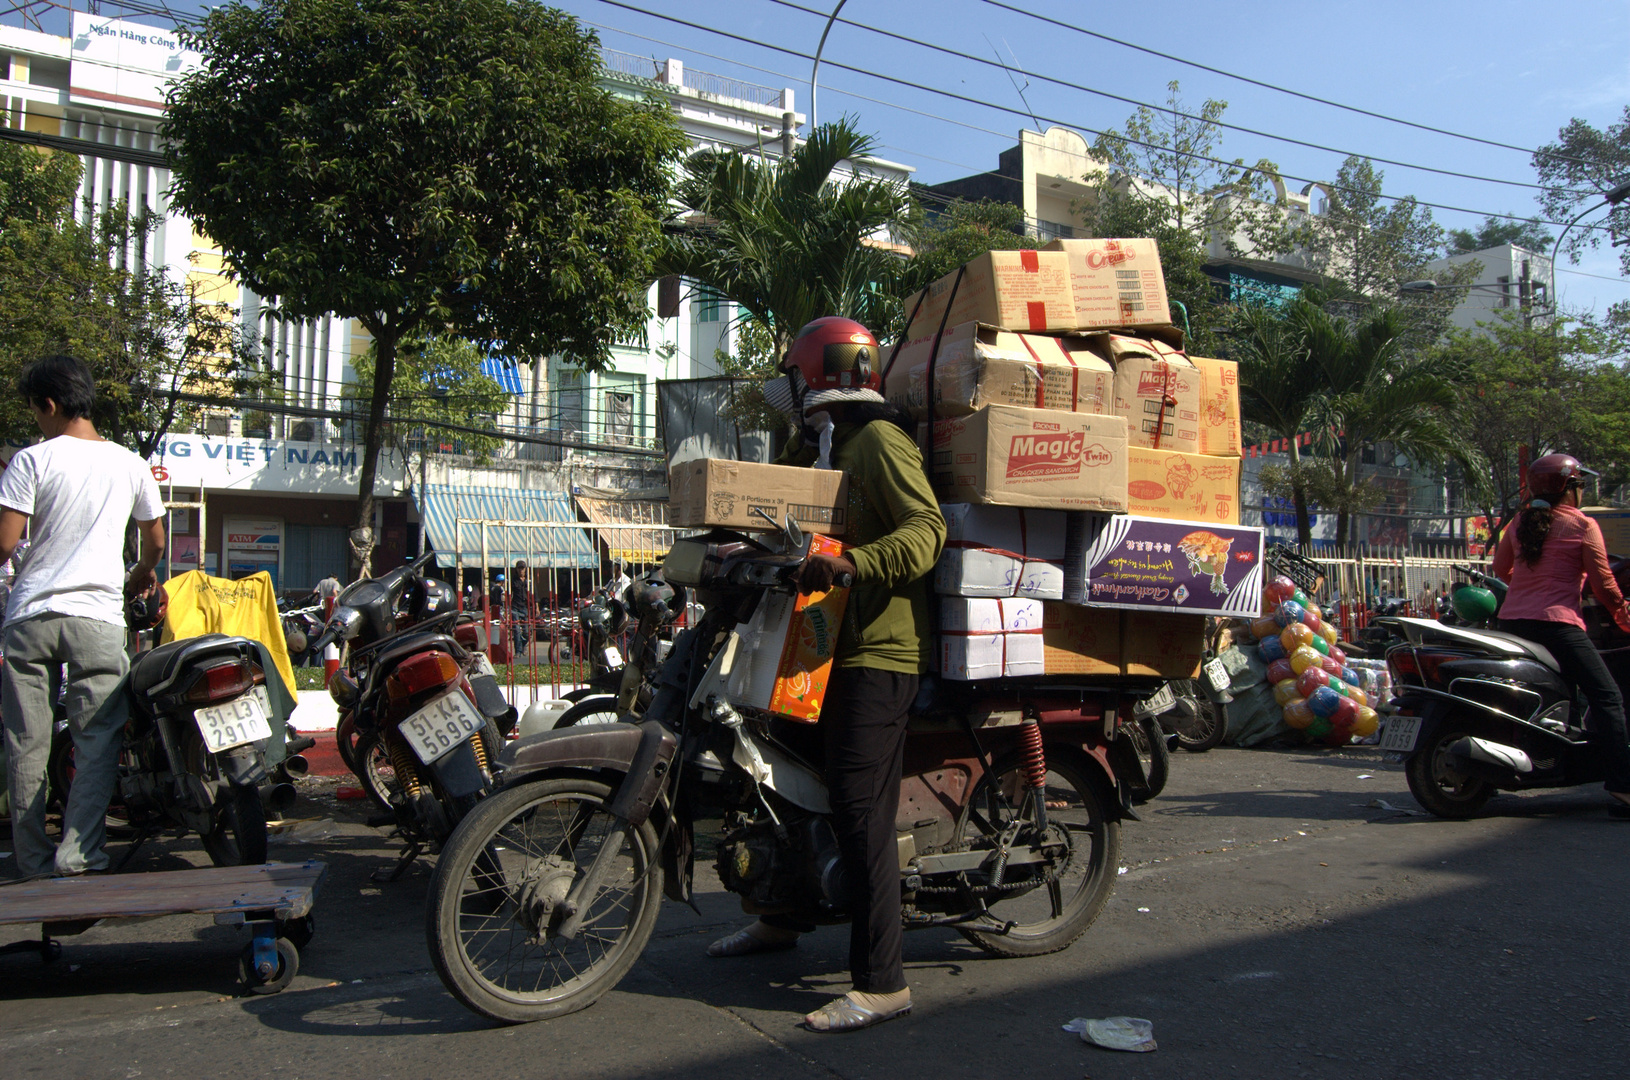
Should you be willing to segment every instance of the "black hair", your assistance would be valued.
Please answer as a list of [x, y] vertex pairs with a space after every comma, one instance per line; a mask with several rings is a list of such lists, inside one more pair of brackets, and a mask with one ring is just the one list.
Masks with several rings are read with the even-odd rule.
[[1516, 540], [1522, 559], [1527, 566], [1532, 567], [1538, 562], [1545, 541], [1553, 523], [1554, 513], [1547, 502], [1544, 506], [1531, 505], [1522, 512], [1516, 527]]
[[55, 401], [59, 415], [66, 419], [86, 418], [90, 415], [96, 396], [95, 381], [88, 367], [77, 358], [66, 354], [54, 354], [35, 361], [24, 368], [17, 387], [24, 398], [43, 411], [48, 401]]

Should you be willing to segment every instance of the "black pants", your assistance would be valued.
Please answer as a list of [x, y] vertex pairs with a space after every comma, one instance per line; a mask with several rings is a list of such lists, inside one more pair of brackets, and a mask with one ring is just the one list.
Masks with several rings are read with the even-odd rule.
[[1623, 696], [1597, 650], [1583, 630], [1569, 623], [1541, 620], [1500, 620], [1501, 629], [1544, 646], [1557, 659], [1563, 679], [1582, 691], [1590, 707], [1591, 739], [1600, 743], [1608, 761], [1608, 774], [1604, 787], [1610, 792], [1630, 794], [1630, 747]]
[[[824, 740], [826, 778], [832, 809], [832, 821], [842, 859], [851, 917], [850, 965], [854, 990], [883, 994], [906, 988], [902, 962], [901, 888], [896, 831], [908, 710], [918, 691], [918, 675], [851, 667], [833, 669], [819, 724]], [[765, 923], [799, 931], [814, 929], [796, 920], [770, 916]]]

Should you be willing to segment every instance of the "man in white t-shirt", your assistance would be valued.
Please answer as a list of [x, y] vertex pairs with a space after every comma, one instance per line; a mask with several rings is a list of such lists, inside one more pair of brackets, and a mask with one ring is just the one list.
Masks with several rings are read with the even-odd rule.
[[[134, 453], [100, 437], [90, 418], [96, 384], [83, 362], [60, 354], [40, 360], [27, 367], [18, 385], [46, 441], [17, 452], [0, 478], [0, 561], [9, 558], [27, 527], [31, 541], [13, 585], [3, 624], [4, 678], [0, 693], [12, 804], [12, 832], [17, 864], [23, 876], [70, 875], [106, 869], [105, 814], [112, 797], [127, 710], [124, 597], [151, 588], [165, 545], [162, 498], [148, 465]], [[66, 711], [75, 747], [75, 771], [59, 843], [52, 845], [45, 832], [46, 768], [52, 734], [54, 685], [66, 664]], [[126, 527], [134, 517], [142, 539], [141, 559], [126, 579], [123, 562]]]

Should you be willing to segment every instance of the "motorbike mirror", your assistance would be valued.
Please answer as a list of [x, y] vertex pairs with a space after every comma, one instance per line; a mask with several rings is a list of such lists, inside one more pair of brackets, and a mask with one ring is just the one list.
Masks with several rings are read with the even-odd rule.
[[801, 550], [804, 544], [804, 537], [802, 531], [790, 513], [785, 516], [783, 528], [790, 550]]

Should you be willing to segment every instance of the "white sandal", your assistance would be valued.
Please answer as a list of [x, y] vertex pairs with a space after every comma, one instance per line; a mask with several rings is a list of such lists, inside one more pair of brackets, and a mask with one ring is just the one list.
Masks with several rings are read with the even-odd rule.
[[822, 1033], [839, 1033], [860, 1030], [911, 1013], [912, 1006], [909, 1000], [901, 1007], [887, 1012], [868, 1009], [858, 1004], [848, 994], [835, 999], [806, 1017], [804, 1026], [810, 1031]]

